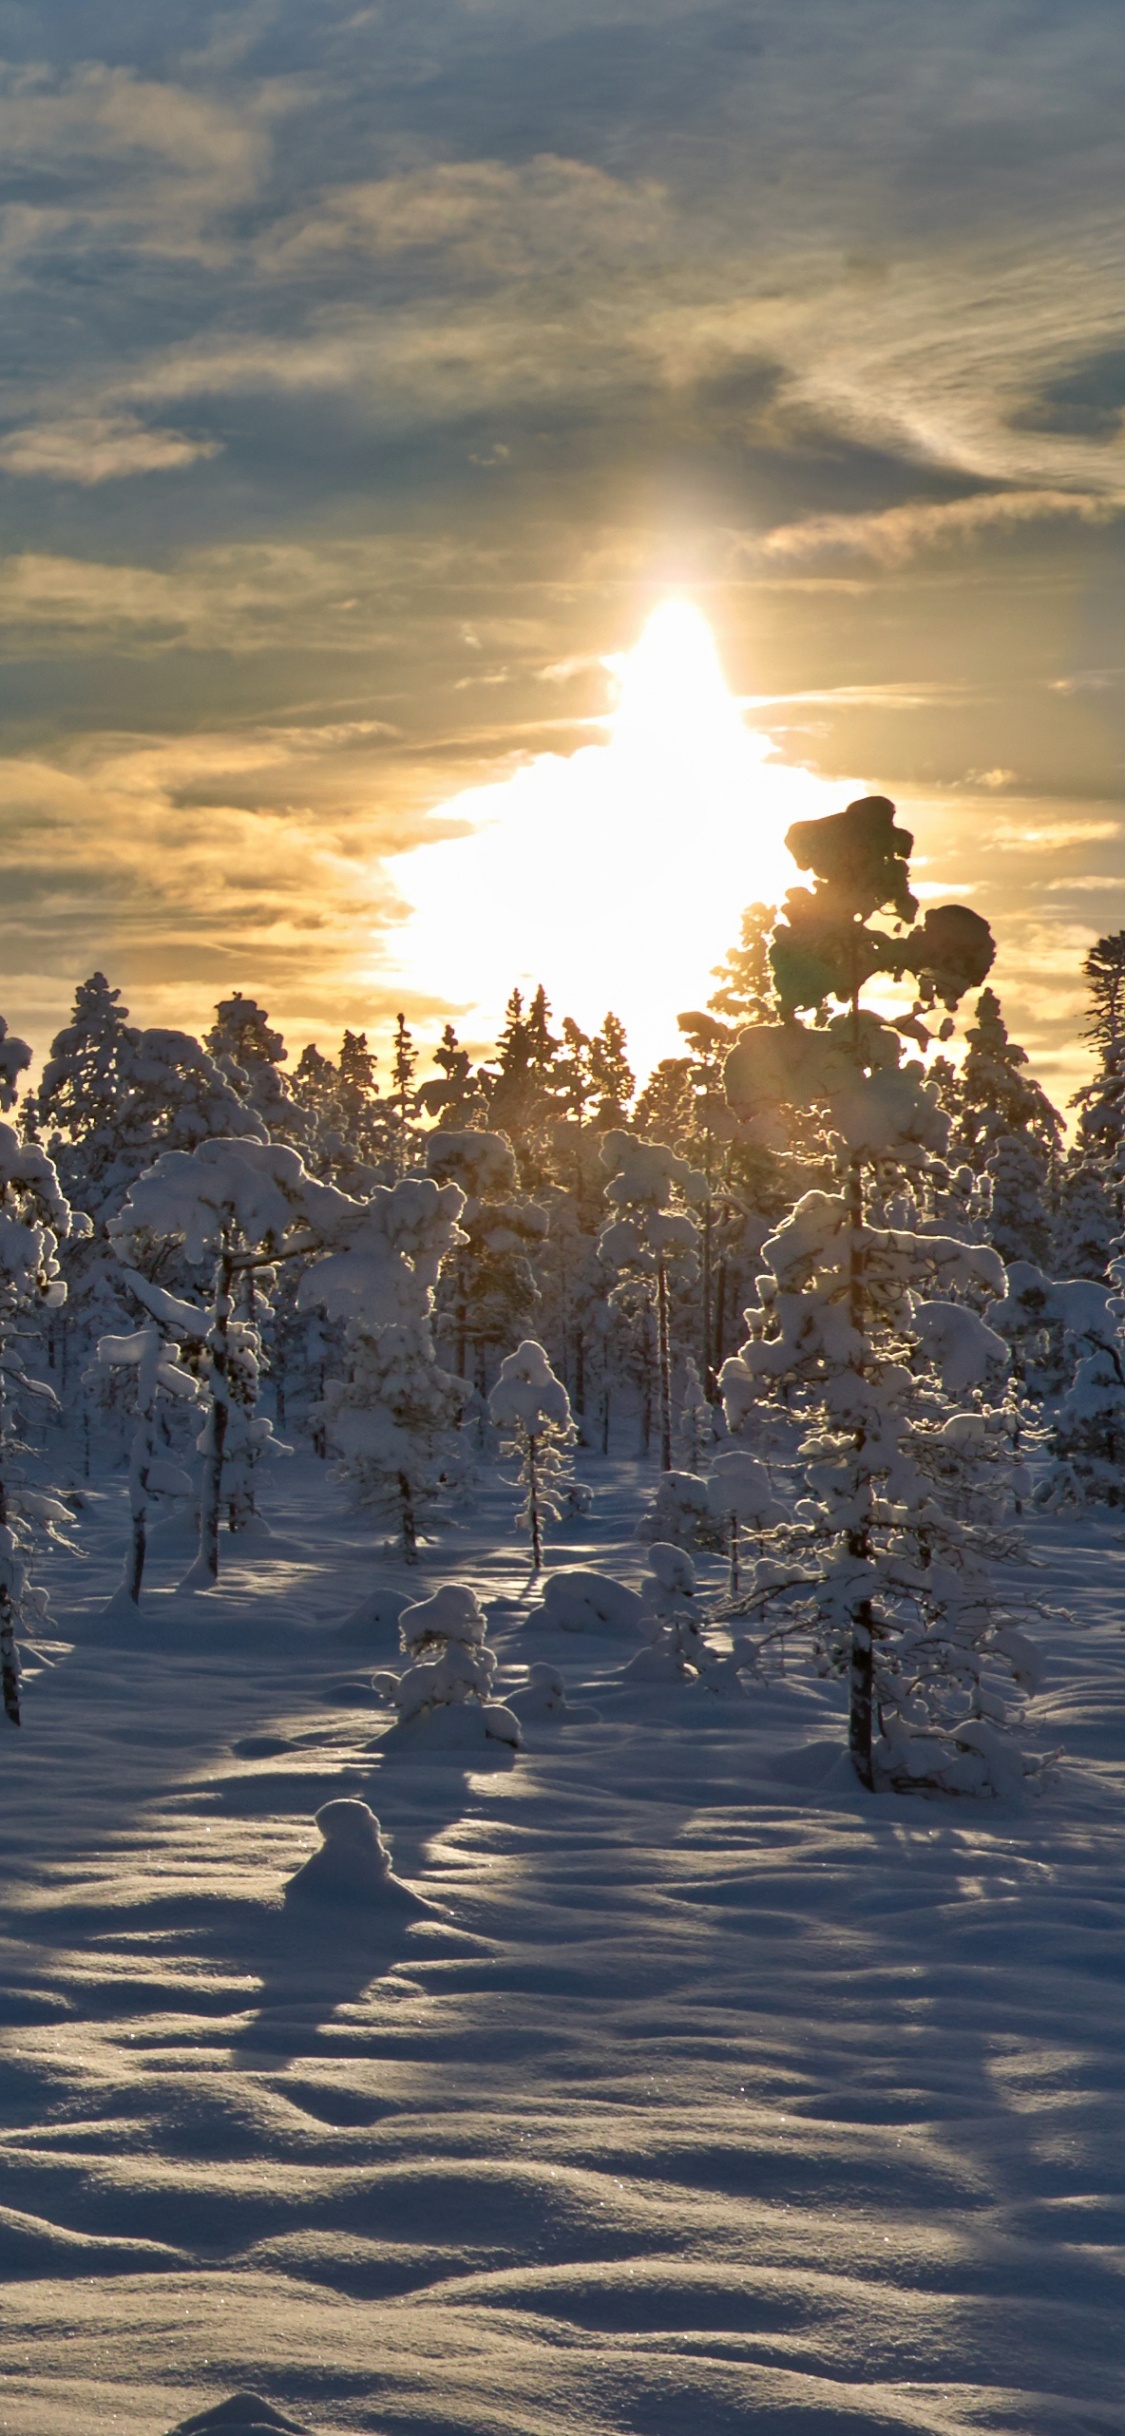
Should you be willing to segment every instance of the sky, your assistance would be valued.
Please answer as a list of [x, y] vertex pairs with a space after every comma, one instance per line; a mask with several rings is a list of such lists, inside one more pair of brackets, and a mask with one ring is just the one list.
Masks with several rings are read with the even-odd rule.
[[[1083, 1077], [1081, 956], [1099, 933], [1125, 925], [1122, 802], [1125, 27], [1117, 0], [703, 0], [380, 0], [0, 3], [0, 258], [6, 343], [0, 368], [0, 787], [4, 1015], [42, 1050], [88, 971], [105, 969], [139, 1020], [203, 1029], [220, 994], [253, 992], [297, 1048], [361, 1025], [381, 1047], [400, 1004], [431, 1040], [449, 1014], [476, 1040], [515, 982], [549, 963], [556, 1012], [594, 1021], [638, 980], [638, 935], [648, 998], [615, 1008], [663, 1054], [653, 975], [684, 981], [736, 939], [748, 872], [771, 867], [780, 808], [835, 809], [861, 790], [891, 794], [915, 836], [925, 894], [968, 900], [994, 924], [1005, 1013], [1056, 1096]], [[652, 819], [648, 776], [670, 758], [658, 716], [638, 757], [623, 732], [634, 649], [665, 602], [694, 609], [718, 652], [703, 773], [723, 763], [724, 814], [682, 758], [700, 697], [679, 737], [680, 795]], [[731, 773], [728, 693], [746, 739], [745, 829]]]

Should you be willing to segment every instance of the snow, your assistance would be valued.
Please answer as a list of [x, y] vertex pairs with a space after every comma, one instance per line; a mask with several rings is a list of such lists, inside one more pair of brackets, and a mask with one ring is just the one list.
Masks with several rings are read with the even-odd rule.
[[[484, 1609], [501, 1698], [526, 1686], [527, 1553], [504, 1535], [512, 1498], [486, 1475], [477, 1507], [407, 1577], [314, 1459], [299, 1454], [268, 1480], [270, 1540], [225, 1539], [219, 1588], [193, 1600], [154, 1540], [143, 1615], [102, 1621], [129, 1531], [125, 1487], [93, 1488], [74, 1527], [87, 1562], [47, 1556], [55, 1635], [26, 1652], [24, 1727], [3, 1737], [6, 1784], [0, 2017], [5, 2436], [258, 2436], [745, 2436], [1120, 2436], [1123, 2265], [1125, 1545], [1113, 1520], [1036, 1520], [1037, 1587], [1074, 1618], [1027, 1630], [1046, 1658], [1035, 1727], [1065, 1755], [1040, 1800], [954, 1801], [864, 1794], [843, 1755], [843, 1688], [800, 1671], [730, 1701], [697, 1682], [627, 1681], [601, 1582], [634, 1592], [650, 1555], [631, 1536], [654, 1475], [590, 1459], [595, 1506], [551, 1536], [544, 1606], [591, 1620], [550, 1643], [572, 1720], [522, 1702], [524, 1750], [404, 1765], [384, 1755], [393, 1712], [338, 1699], [342, 1620], [461, 1584]], [[376, 1837], [416, 1903], [285, 1896], [349, 1835], [386, 1888]], [[721, 1590], [722, 1561], [697, 1555], [697, 1607]]]

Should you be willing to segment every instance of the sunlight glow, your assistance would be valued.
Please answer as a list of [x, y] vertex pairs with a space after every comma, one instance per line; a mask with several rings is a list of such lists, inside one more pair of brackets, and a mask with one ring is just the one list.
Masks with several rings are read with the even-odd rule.
[[660, 1057], [682, 1051], [676, 1013], [707, 1002], [713, 968], [738, 939], [741, 911], [753, 898], [775, 903], [797, 876], [782, 841], [791, 822], [842, 807], [848, 789], [774, 760], [772, 739], [748, 728], [727, 686], [710, 628], [693, 604], [673, 598], [655, 610], [634, 650], [605, 663], [618, 689], [605, 741], [583, 746], [571, 756], [541, 755], [503, 783], [467, 792], [439, 809], [474, 821], [472, 833], [393, 857], [388, 870], [414, 910], [395, 937], [402, 984], [464, 1010], [458, 1028], [480, 1039], [496, 1026], [513, 982], [526, 990], [543, 981], [556, 1019], [568, 1014], [591, 1032], [611, 1008], [626, 1023], [632, 1061], [642, 1077]]

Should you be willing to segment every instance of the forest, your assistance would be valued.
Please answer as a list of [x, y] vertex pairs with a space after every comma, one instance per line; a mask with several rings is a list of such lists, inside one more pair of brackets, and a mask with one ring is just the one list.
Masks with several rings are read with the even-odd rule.
[[[118, 1603], [138, 1609], [150, 1541], [191, 1532], [189, 1587], [206, 1592], [239, 1536], [259, 1522], [266, 1474], [298, 1444], [334, 1470], [385, 1555], [416, 1566], [497, 1463], [518, 1486], [533, 1578], [553, 1524], [590, 1508], [601, 1462], [641, 1461], [637, 1539], [658, 1554], [644, 1670], [737, 1688], [797, 1652], [849, 1684], [849, 1747], [862, 1783], [993, 1793], [1045, 1764], [1019, 1749], [1019, 1719], [1038, 1664], [1008, 1589], [1023, 1515], [1125, 1503], [1125, 1266], [1121, 1265], [1125, 1072], [1125, 933], [1099, 940], [1084, 961], [1096, 1074], [1080, 1093], [1073, 1140], [1007, 1029], [988, 976], [996, 949], [986, 923], [963, 906], [920, 909], [910, 887], [911, 838], [884, 797], [792, 829], [788, 846], [806, 879], [779, 908], [751, 904], [705, 1007], [678, 1015], [684, 1045], [637, 1089], [623, 1027], [611, 1011], [594, 1037], [514, 989], [493, 1055], [475, 1064], [447, 1025], [428, 1074], [403, 1014], [382, 1076], [365, 1034], [346, 1030], [335, 1057], [310, 1044], [293, 1066], [263, 1007], [236, 991], [203, 1038], [137, 1026], [101, 972], [82, 983], [34, 1090], [20, 1090], [31, 1050], [3, 1037], [3, 1468], [5, 1562], [0, 1629], [6, 1716], [20, 1722], [18, 1637], [45, 1613], [35, 1552], [66, 1536], [85, 1483], [113, 1472], [128, 1480], [130, 1517]], [[481, 1694], [449, 1669], [402, 1694], [416, 1722]], [[692, 1560], [702, 1553], [724, 1570], [698, 1598]], [[965, 1015], [963, 1053], [949, 1054], [958, 1009]]]

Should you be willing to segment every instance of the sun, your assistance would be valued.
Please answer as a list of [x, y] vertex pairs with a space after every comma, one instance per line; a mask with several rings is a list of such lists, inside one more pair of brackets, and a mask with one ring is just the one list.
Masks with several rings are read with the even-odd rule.
[[472, 822], [470, 833], [391, 858], [389, 872], [412, 911], [395, 938], [397, 974], [404, 988], [446, 1001], [471, 1037], [490, 1035], [514, 983], [527, 990], [543, 982], [556, 1017], [569, 1014], [588, 1032], [612, 1009], [624, 1021], [638, 1074], [682, 1048], [675, 1015], [707, 1001], [713, 968], [737, 938], [742, 908], [754, 899], [776, 902], [797, 876], [783, 843], [791, 822], [838, 808], [840, 789], [777, 759], [771, 737], [750, 727], [730, 691], [708, 622], [693, 602], [675, 597], [655, 609], [634, 648], [605, 662], [614, 695], [600, 740], [566, 756], [539, 755], [502, 783], [464, 793], [439, 809]]

